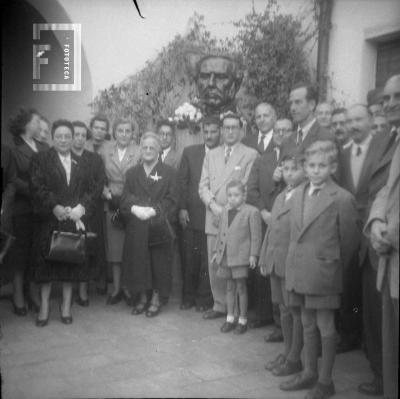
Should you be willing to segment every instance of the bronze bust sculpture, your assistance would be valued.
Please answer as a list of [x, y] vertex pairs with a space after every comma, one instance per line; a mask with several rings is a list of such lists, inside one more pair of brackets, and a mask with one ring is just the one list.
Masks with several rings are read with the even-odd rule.
[[243, 74], [239, 69], [238, 65], [234, 60], [227, 56], [213, 55], [208, 55], [201, 58], [198, 62], [196, 68], [196, 82], [200, 100], [200, 106], [204, 115], [219, 115], [230, 110], [236, 112], [235, 96], [239, 89], [243, 78]]

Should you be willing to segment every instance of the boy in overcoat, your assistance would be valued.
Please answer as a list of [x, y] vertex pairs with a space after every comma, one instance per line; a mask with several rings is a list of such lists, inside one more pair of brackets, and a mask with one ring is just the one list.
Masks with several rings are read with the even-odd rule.
[[286, 186], [283, 192], [278, 195], [272, 207], [270, 221], [261, 249], [259, 263], [261, 274], [270, 276], [272, 302], [279, 306], [281, 325], [285, 350], [284, 355], [280, 354], [264, 367], [277, 376], [286, 376], [301, 371], [302, 367], [300, 356], [303, 345], [303, 335], [299, 306], [289, 307], [285, 279], [286, 271], [286, 261], [290, 240], [290, 213], [292, 205], [291, 199], [297, 186], [304, 181], [304, 172], [301, 160], [291, 155], [286, 155], [281, 162], [283, 176]]
[[[305, 171], [309, 181], [300, 185], [293, 195], [293, 204], [290, 223], [290, 242], [286, 265], [286, 287], [289, 292], [289, 305], [301, 307], [305, 356], [305, 366], [303, 372], [297, 375], [293, 379], [281, 384], [280, 388], [287, 391], [312, 388], [305, 397], [308, 399], [324, 399], [334, 395], [335, 391], [331, 376], [336, 350], [336, 333], [334, 319], [334, 312], [340, 305], [340, 295], [343, 289], [343, 269], [347, 267], [354, 253], [358, 248], [360, 233], [354, 199], [351, 194], [337, 185], [332, 179], [337, 167], [337, 148], [332, 141], [317, 141], [310, 146], [305, 155]], [[322, 348], [322, 358], [321, 367], [318, 374], [318, 328], [321, 334]]]

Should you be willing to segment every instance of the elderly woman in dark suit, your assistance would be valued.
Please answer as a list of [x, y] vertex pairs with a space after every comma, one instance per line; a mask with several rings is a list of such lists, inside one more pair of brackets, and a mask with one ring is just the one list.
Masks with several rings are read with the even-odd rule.
[[121, 268], [123, 244], [125, 235], [125, 229], [118, 216], [121, 197], [125, 181], [125, 177], [127, 170], [137, 164], [140, 156], [139, 148], [133, 140], [133, 125], [131, 121], [126, 119], [118, 119], [114, 122], [112, 131], [114, 141], [106, 143], [100, 152], [105, 168], [107, 183], [103, 191], [103, 196], [107, 200], [105, 204], [106, 248], [106, 259], [112, 265], [113, 281], [113, 291], [107, 300], [107, 304], [112, 305], [117, 304], [124, 296], [129, 302], [129, 294], [127, 290], [121, 288]]
[[[175, 172], [173, 168], [159, 161], [159, 155], [161, 148], [158, 136], [151, 132], [144, 134], [141, 140], [141, 153], [142, 163], [130, 169], [127, 173], [125, 186], [121, 202], [121, 210], [127, 221], [123, 258], [123, 283], [134, 293], [140, 293], [140, 302], [132, 309], [132, 314], [137, 315], [142, 313], [147, 309], [146, 316], [151, 318], [159, 313], [162, 298], [168, 298], [171, 290], [171, 274], [172, 254], [174, 234], [171, 230], [171, 224], [177, 220], [178, 197]], [[152, 294], [149, 308], [147, 307], [147, 293], [150, 289]]]
[[88, 263], [72, 263], [51, 261], [47, 259], [50, 247], [52, 232], [56, 230], [74, 232], [85, 227], [93, 212], [95, 191], [91, 179], [91, 172], [71, 150], [73, 135], [73, 125], [67, 120], [57, 120], [52, 127], [53, 148], [34, 157], [31, 163], [31, 187], [34, 213], [37, 217], [38, 223], [33, 245], [34, 277], [37, 283], [41, 283], [41, 308], [35, 324], [40, 327], [47, 326], [50, 308], [49, 302], [51, 291], [52, 282], [57, 281], [62, 282], [62, 304], [60, 304], [60, 311], [61, 321], [65, 324], [72, 324], [71, 308], [72, 290], [72, 282], [88, 281]]
[[[15, 183], [16, 190], [13, 207], [13, 214], [12, 221], [14, 234], [16, 238], [14, 243], [10, 250], [7, 260], [7, 268], [12, 268], [14, 273], [13, 280], [13, 303], [14, 313], [19, 316], [24, 316], [28, 313], [25, 306], [24, 293], [24, 278], [30, 264], [33, 232], [33, 219], [31, 198], [31, 194], [29, 190], [29, 177], [30, 169], [29, 165], [32, 157], [35, 153], [47, 150], [47, 145], [36, 140], [35, 138], [40, 131], [40, 117], [37, 111], [32, 109], [20, 109], [16, 115], [10, 120], [9, 129], [13, 136], [15, 145], [12, 150], [17, 176]], [[34, 289], [32, 285], [30, 294], [27, 298], [28, 304], [37, 310], [38, 306], [35, 300]]]

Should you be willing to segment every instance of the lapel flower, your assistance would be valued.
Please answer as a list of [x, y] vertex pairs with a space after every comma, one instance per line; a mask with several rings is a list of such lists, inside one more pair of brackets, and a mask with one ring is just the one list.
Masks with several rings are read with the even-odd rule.
[[154, 175], [149, 175], [150, 178], [155, 182], [157, 182], [162, 179], [162, 176], [158, 175], [157, 172], [157, 170]]

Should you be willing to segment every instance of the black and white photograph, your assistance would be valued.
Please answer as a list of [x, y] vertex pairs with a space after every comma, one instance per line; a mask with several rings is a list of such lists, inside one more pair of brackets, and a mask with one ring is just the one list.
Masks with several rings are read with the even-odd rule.
[[400, 1], [390, 0], [1, 0], [1, 154], [2, 184], [0, 234], [0, 397], [5, 399], [142, 398], [398, 399], [399, 355], [400, 34]]

